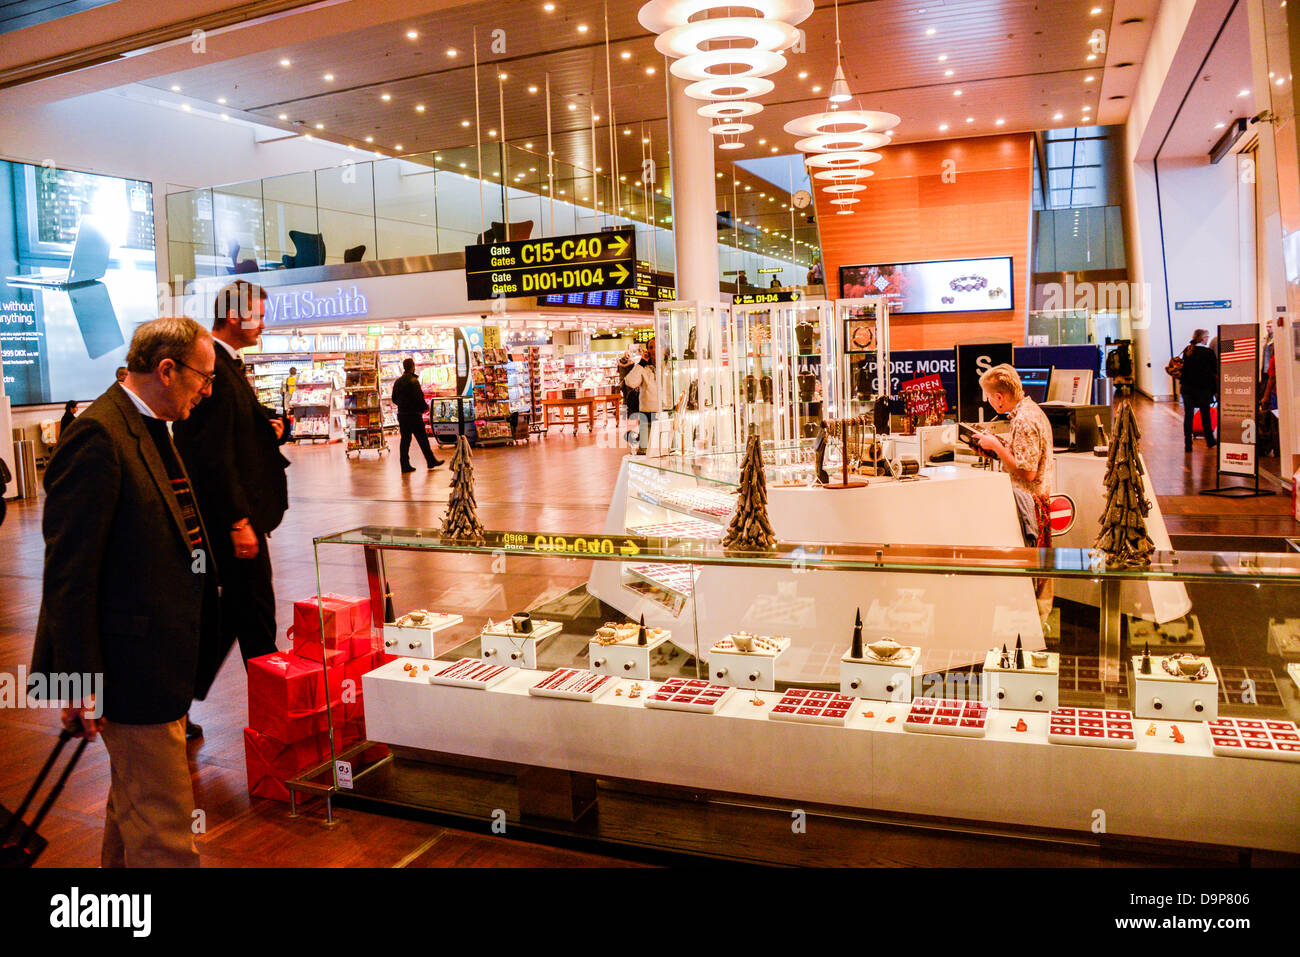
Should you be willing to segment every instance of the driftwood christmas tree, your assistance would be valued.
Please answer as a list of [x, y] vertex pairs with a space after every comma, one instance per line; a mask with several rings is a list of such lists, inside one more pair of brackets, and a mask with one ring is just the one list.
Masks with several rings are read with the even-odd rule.
[[484, 541], [484, 529], [477, 516], [470, 445], [467, 437], [462, 435], [458, 439], [456, 451], [452, 463], [453, 478], [449, 500], [442, 527], [442, 536], [479, 542]]
[[1107, 563], [1113, 566], [1136, 566], [1149, 564], [1154, 544], [1147, 532], [1145, 520], [1151, 505], [1145, 498], [1142, 480], [1144, 470], [1139, 457], [1139, 431], [1129, 404], [1125, 403], [1120, 408], [1118, 425], [1109, 451], [1105, 481], [1106, 506], [1100, 519], [1101, 530], [1095, 544], [1106, 554]]
[[777, 540], [768, 517], [766, 487], [761, 451], [761, 442], [757, 434], [751, 434], [748, 439], [745, 455], [742, 464], [736, 509], [723, 541], [724, 548], [745, 551], [759, 551], [773, 548]]

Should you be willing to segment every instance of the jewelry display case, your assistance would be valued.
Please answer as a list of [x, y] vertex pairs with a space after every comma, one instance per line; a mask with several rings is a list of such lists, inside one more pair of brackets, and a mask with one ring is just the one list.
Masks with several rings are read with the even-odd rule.
[[[367, 741], [347, 745], [336, 733], [329, 765], [316, 770], [318, 794], [374, 810], [419, 809], [481, 822], [498, 815], [533, 834], [735, 857], [735, 848], [692, 823], [723, 795], [750, 795], [769, 808], [829, 807], [838, 815], [1001, 833], [1032, 828], [1036, 840], [1097, 841], [1096, 810], [1105, 809], [1105, 837], [1300, 853], [1299, 699], [1282, 660], [1268, 650], [1269, 615], [1300, 616], [1300, 557], [1158, 551], [1147, 569], [1112, 569], [1089, 550], [784, 543], [763, 553], [728, 553], [714, 537], [489, 530], [479, 545], [444, 539], [433, 529], [363, 527], [314, 540], [320, 592], [370, 593], [374, 628], [413, 609], [463, 620], [433, 634], [435, 658], [396, 657], [347, 678], [364, 713]], [[1135, 717], [1143, 655], [1122, 633], [1121, 583], [1175, 581], [1192, 593], [1205, 642], [1204, 671], [1217, 677], [1215, 716]], [[949, 592], [1046, 578], [1098, 592], [1097, 607], [1059, 600], [1063, 626], [1055, 635], [996, 635], [979, 600], [960, 622], [908, 632], [905, 625], [928, 621]], [[644, 563], [694, 583], [694, 600], [669, 628], [654, 624], [654, 599], [627, 587], [630, 604], [612, 605], [589, 586], [599, 568], [610, 568], [621, 590], [621, 570]], [[647, 675], [596, 670], [593, 659], [623, 645], [645, 648]], [[536, 661], [524, 668], [485, 652], [484, 632], [532, 642]], [[896, 660], [897, 675], [862, 694], [862, 663]], [[1011, 701], [995, 692], [1019, 675], [1044, 692], [1044, 701]], [[644, 828], [636, 808], [668, 800], [677, 823]], [[796, 862], [802, 849], [771, 831], [762, 858]], [[1161, 672], [1171, 683], [1204, 681], [1183, 655]], [[338, 661], [326, 652], [324, 687], [332, 697], [340, 686]], [[528, 621], [558, 623], [555, 632], [521, 631]], [[375, 742], [389, 746], [387, 757], [371, 759]], [[1000, 674], [986, 688], [985, 662]]]
[[729, 328], [729, 343], [738, 435], [748, 435], [752, 425], [763, 440], [782, 444], [816, 437], [820, 422], [837, 407], [838, 382], [834, 369], [839, 340], [831, 302], [798, 302], [731, 306]]
[[728, 365], [727, 336], [728, 307], [720, 303], [689, 301], [655, 303], [655, 349], [663, 414], [653, 432], [655, 447], [660, 450], [682, 452], [734, 445], [732, 377]]
[[882, 296], [834, 300], [835, 321], [843, 350], [839, 358], [839, 393], [843, 398], [838, 418], [850, 418], [874, 412], [876, 397], [890, 395], [890, 363], [889, 312], [886, 298]]

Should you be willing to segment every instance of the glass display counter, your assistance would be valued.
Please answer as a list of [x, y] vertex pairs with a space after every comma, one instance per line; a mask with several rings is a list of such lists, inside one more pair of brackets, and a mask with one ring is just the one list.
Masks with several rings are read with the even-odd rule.
[[663, 413], [653, 432], [653, 444], [657, 449], [682, 452], [734, 444], [733, 415], [734, 398], [728, 360], [726, 328], [728, 312], [724, 304], [704, 302], [664, 302], [655, 304], [655, 346]]
[[[906, 822], [1003, 834], [1032, 829], [1035, 840], [1098, 841], [1097, 810], [1105, 812], [1104, 838], [1300, 853], [1300, 698], [1286, 666], [1300, 657], [1300, 555], [1158, 552], [1147, 569], [1109, 569], [1089, 550], [786, 543], [766, 553], [729, 553], [704, 535], [488, 531], [482, 544], [468, 545], [420, 528], [364, 527], [315, 539], [315, 557], [321, 590], [370, 595], [375, 639], [395, 656], [360, 677], [367, 739], [390, 746], [389, 756], [368, 764], [364, 744], [335, 740], [331, 757], [347, 764], [326, 791], [374, 807], [430, 810], [484, 823], [499, 815], [532, 834], [581, 835], [601, 843], [796, 862], [805, 848], [767, 831], [761, 853], [702, 833], [698, 817], [742, 794], [775, 811], [789, 837], [789, 807], [819, 807], [838, 819]], [[1097, 591], [1096, 606], [1059, 600], [1061, 628], [1033, 636], [1011, 609], [969, 604], [965, 618], [951, 623], [936, 613], [955, 586], [1045, 580]], [[1191, 592], [1199, 620], [1192, 631], [1125, 630], [1122, 584], [1134, 581], [1174, 582]], [[648, 566], [696, 599], [669, 625], [655, 624], [662, 604], [635, 584]], [[598, 568], [609, 568], [632, 603], [615, 608], [588, 585]], [[675, 808], [663, 826], [649, 827], [637, 813], [663, 799]], [[789, 680], [817, 654], [822, 681]], [[326, 688], [340, 688], [339, 661], [325, 654]], [[826, 635], [830, 646], [813, 651], [812, 634]]]

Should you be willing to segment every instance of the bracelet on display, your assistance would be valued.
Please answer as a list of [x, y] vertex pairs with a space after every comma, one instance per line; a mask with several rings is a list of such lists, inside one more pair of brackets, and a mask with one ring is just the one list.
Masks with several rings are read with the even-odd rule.
[[966, 276], [958, 277], [949, 283], [950, 288], [954, 291], [961, 292], [973, 292], [988, 287], [988, 279], [984, 277], [976, 275], [971, 276]]
[[1208, 665], [1202, 660], [1200, 666], [1194, 673], [1188, 674], [1181, 669], [1178, 664], [1180, 659], [1187, 659], [1193, 661], [1198, 660], [1201, 656], [1185, 653], [1177, 653], [1164, 657], [1161, 662], [1161, 666], [1164, 671], [1172, 676], [1184, 678], [1195, 681], [1208, 677]]

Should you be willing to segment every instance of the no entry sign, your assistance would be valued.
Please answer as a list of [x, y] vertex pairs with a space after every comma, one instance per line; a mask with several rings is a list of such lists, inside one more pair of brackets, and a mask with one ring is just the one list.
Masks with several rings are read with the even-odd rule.
[[1063, 493], [1057, 493], [1049, 499], [1049, 510], [1050, 524], [1053, 535], [1065, 534], [1073, 527], [1076, 515], [1076, 507], [1072, 497]]

